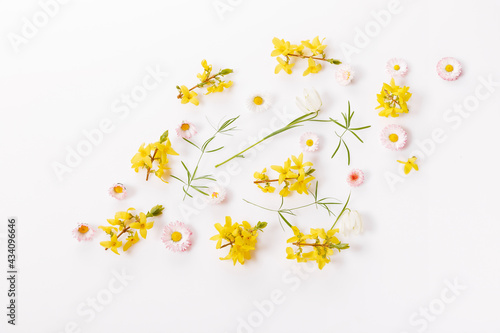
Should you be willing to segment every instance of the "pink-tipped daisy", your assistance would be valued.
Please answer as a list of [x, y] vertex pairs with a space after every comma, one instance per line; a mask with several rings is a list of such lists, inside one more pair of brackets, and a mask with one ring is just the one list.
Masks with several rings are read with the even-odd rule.
[[124, 199], [127, 195], [127, 191], [124, 185], [120, 183], [115, 183], [110, 187], [108, 191], [109, 195], [119, 200], [120, 200]]
[[225, 200], [226, 196], [226, 192], [224, 188], [217, 186], [212, 186], [214, 187], [210, 187], [208, 192], [209, 196], [207, 197], [210, 204], [219, 204], [223, 202]]
[[398, 125], [393, 124], [385, 127], [382, 131], [380, 137], [382, 145], [388, 149], [395, 151], [401, 150], [406, 146], [407, 140], [407, 133], [402, 127]]
[[191, 240], [190, 240], [192, 233], [190, 229], [186, 227], [184, 223], [177, 221], [175, 221], [164, 227], [163, 230], [162, 236], [161, 238], [167, 249], [168, 249], [174, 252], [183, 252], [189, 249], [191, 245]]
[[318, 150], [319, 148], [319, 139], [317, 135], [311, 132], [307, 132], [302, 134], [299, 141], [300, 143], [301, 149], [305, 152], [313, 152]]
[[357, 169], [352, 169], [349, 173], [347, 177], [347, 182], [350, 186], [355, 187], [360, 186], [364, 181], [364, 174], [361, 170]]
[[79, 223], [76, 228], [72, 230], [73, 237], [77, 239], [79, 242], [82, 241], [90, 241], [93, 237], [95, 233], [95, 229], [89, 225], [84, 223]]
[[453, 81], [457, 79], [461, 75], [462, 69], [461, 63], [456, 59], [452, 57], [445, 57], [440, 60], [437, 65], [436, 69], [439, 76], [443, 79], [449, 81]]
[[397, 58], [392, 58], [387, 62], [386, 66], [386, 70], [388, 74], [392, 77], [397, 77], [395, 76], [404, 77], [407, 73], [408, 69], [408, 65], [407, 64], [403, 59]]
[[189, 139], [197, 133], [196, 127], [191, 123], [186, 121], [182, 121], [180, 125], [175, 129], [178, 136], [185, 139]]
[[337, 81], [340, 85], [345, 85], [343, 86], [350, 84], [353, 78], [355, 73], [352, 69], [350, 65], [346, 64], [342, 64], [338, 66], [337, 65], [337, 69], [335, 73], [335, 77]]

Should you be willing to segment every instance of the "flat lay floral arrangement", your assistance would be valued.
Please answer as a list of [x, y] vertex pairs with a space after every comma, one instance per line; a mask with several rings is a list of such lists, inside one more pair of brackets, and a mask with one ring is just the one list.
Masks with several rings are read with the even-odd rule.
[[[320, 270], [343, 251], [350, 249], [346, 239], [363, 231], [362, 215], [350, 205], [351, 193], [340, 194], [344, 201], [318, 195], [324, 189], [316, 178], [317, 174], [326, 174], [327, 170], [318, 169], [303, 154], [320, 154], [318, 150], [321, 145], [318, 134], [306, 130], [307, 124], [318, 123], [326, 129], [323, 134], [333, 136], [337, 145], [323, 149], [329, 153], [322, 158], [333, 159], [341, 149], [346, 152], [347, 159], [343, 163], [349, 164], [357, 146], [364, 143], [363, 133], [371, 125], [359, 123], [355, 116], [358, 112], [377, 112], [379, 116], [387, 118], [388, 123], [380, 132], [380, 145], [392, 151], [404, 150], [408, 140], [407, 128], [389, 122], [392, 117], [403, 117], [411, 111], [409, 105], [412, 95], [409, 87], [396, 84], [396, 80], [405, 76], [410, 68], [404, 59], [392, 58], [387, 61], [386, 71], [392, 79], [374, 88], [373, 101], [378, 104], [373, 111], [356, 111], [356, 101], [346, 101], [345, 111], [339, 113], [335, 118], [324, 116], [322, 99], [315, 89], [304, 90], [304, 96], [296, 97], [295, 104], [302, 114], [287, 124], [238, 152], [230, 152], [220, 143], [235, 135], [239, 116], [223, 120], [212, 126], [214, 132], [208, 137], [199, 139], [196, 126], [198, 121], [205, 121], [202, 115], [195, 121], [183, 121], [172, 131], [159, 132], [157, 142], [137, 143], [138, 150], [131, 158], [130, 168], [141, 176], [142, 181], [180, 182], [183, 192], [178, 198], [179, 202], [201, 196], [214, 205], [224, 203], [227, 193], [211, 172], [234, 159], [244, 159], [247, 152], [265, 141], [289, 131], [297, 132], [299, 127], [303, 130], [296, 143], [301, 150], [283, 160], [276, 160], [269, 164], [254, 161], [254, 184], [248, 184], [249, 188], [254, 186], [261, 192], [262, 202], [268, 202], [268, 197], [275, 196], [282, 202], [277, 208], [239, 198], [256, 210], [272, 211], [276, 218], [271, 221], [235, 221], [229, 216], [221, 217], [219, 221], [214, 221], [213, 235], [197, 235], [215, 241], [214, 246], [221, 254], [220, 259], [242, 264], [251, 259], [253, 251], [259, 251], [258, 238], [270, 223], [279, 223], [290, 238], [283, 245], [283, 258], [300, 262], [315, 261]], [[155, 227], [155, 218], [163, 214], [164, 207], [160, 203], [147, 211], [127, 206], [110, 218], [102, 217], [107, 223], [97, 227], [80, 222], [72, 232], [77, 241], [92, 241], [97, 232], [108, 239], [99, 242], [105, 252], [121, 255], [148, 237], [148, 231]], [[356, 81], [355, 72], [351, 66], [336, 59], [327, 57], [327, 46], [322, 38], [316, 37], [296, 44], [283, 39], [273, 38], [270, 55], [278, 61], [274, 70], [275, 75], [293, 75], [296, 70], [301, 70], [303, 76], [312, 75], [322, 70], [330, 71], [340, 85], [345, 86]], [[198, 82], [176, 87], [181, 104], [191, 103], [196, 106], [210, 102], [210, 95], [230, 89], [237, 78], [237, 71], [227, 68], [216, 70], [204, 59], [201, 63], [202, 72], [197, 75]], [[167, 249], [174, 252], [184, 252], [190, 249], [194, 227], [174, 220], [163, 228], [161, 239]], [[307, 231], [292, 224], [297, 212], [314, 206], [331, 219], [331, 225], [325, 229], [313, 225]], [[456, 58], [446, 57], [437, 62], [436, 72], [443, 80], [454, 81], [461, 75], [462, 67]], [[252, 112], [266, 112], [272, 105], [273, 95], [267, 92], [249, 95], [246, 108]], [[190, 165], [178, 154], [169, 137], [173, 133], [183, 140], [178, 142], [198, 154], [197, 164]], [[341, 177], [353, 188], [362, 186], [366, 177], [362, 170], [354, 168]], [[125, 184], [115, 182], [108, 190], [109, 195], [118, 200], [130, 200]], [[408, 156], [407, 160], [393, 160], [407, 174], [420, 170], [416, 156]], [[208, 155], [216, 155], [220, 162], [209, 171], [200, 169], [200, 162]], [[290, 207], [287, 199], [292, 196], [300, 197], [301, 205]], [[172, 174], [169, 167], [173, 164], [182, 166], [183, 174]]]

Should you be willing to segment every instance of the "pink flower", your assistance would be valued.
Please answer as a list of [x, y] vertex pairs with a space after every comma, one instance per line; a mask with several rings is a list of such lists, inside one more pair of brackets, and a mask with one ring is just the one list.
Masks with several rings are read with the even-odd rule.
[[90, 241], [93, 237], [95, 233], [95, 229], [93, 228], [89, 225], [84, 223], [79, 223], [76, 228], [72, 230], [72, 233], [75, 239], [76, 238], [79, 242], [82, 241]]
[[408, 66], [406, 62], [402, 59], [397, 58], [393, 58], [388, 61], [386, 65], [386, 69], [387, 73], [393, 77], [399, 76], [402, 77], [406, 75], [408, 70]]
[[345, 85], [343, 86], [350, 84], [353, 78], [355, 73], [352, 69], [350, 65], [346, 64], [343, 64], [338, 66], [336, 71], [335, 73], [335, 77], [337, 81], [340, 85]]
[[313, 152], [318, 150], [319, 148], [319, 139], [317, 135], [311, 132], [307, 132], [302, 134], [299, 141], [302, 151], [307, 152]]
[[177, 221], [175, 221], [164, 227], [161, 239], [165, 245], [167, 249], [168, 249], [174, 252], [183, 252], [189, 249], [191, 245], [191, 240], [190, 240], [192, 233], [190, 229], [186, 227], [184, 223]]
[[443, 79], [448, 81], [452, 81], [456, 80], [460, 76], [462, 71], [462, 67], [459, 61], [452, 57], [445, 57], [440, 60], [437, 65], [436, 69], [439, 76]]
[[357, 187], [361, 185], [364, 181], [364, 174], [361, 170], [357, 169], [352, 169], [349, 173], [347, 177], [347, 181], [349, 185], [353, 187]]
[[124, 199], [127, 195], [127, 191], [124, 185], [120, 183], [116, 183], [112, 185], [108, 190], [109, 195], [119, 200], [120, 200]]
[[406, 145], [407, 141], [407, 132], [399, 125], [392, 124], [385, 127], [382, 131], [380, 137], [382, 145], [388, 149], [395, 151], [403, 149]]
[[191, 123], [186, 121], [182, 121], [180, 125], [176, 128], [176, 132], [178, 136], [185, 139], [189, 139], [197, 133], [196, 127]]

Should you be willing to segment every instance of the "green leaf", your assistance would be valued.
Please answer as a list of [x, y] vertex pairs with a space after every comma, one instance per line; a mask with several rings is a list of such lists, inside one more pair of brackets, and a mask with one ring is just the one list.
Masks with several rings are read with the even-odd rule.
[[358, 128], [350, 128], [351, 131], [361, 130], [366, 129], [371, 127], [371, 125], [367, 126], [366, 126]]
[[348, 165], [350, 165], [350, 152], [348, 147], [345, 142], [346, 141], [341, 141], [343, 142], [347, 152], [348, 160]]
[[288, 221], [283, 215], [281, 212], [278, 212], [279, 215], [287, 225], [291, 228], [292, 228], [292, 226]]
[[165, 142], [168, 138], [168, 133], [169, 131], [168, 130], [166, 131], [161, 135], [160, 139], [160, 143], [161, 143]]
[[223, 146], [219, 147], [219, 148], [207, 151], [207, 153], [212, 153], [220, 150], [224, 148], [224, 146]]
[[173, 178], [176, 179], [181, 182], [187, 185], [186, 182], [185, 182], [181, 179], [173, 175], [169, 175]]
[[350, 200], [351, 193], [349, 193], [349, 195], [344, 206], [343, 207], [337, 218], [331, 228], [332, 229], [334, 228], [337, 222], [342, 215], [344, 211], [345, 211]]
[[191, 174], [187, 167], [183, 161], [181, 161], [182, 164], [186, 171], [187, 172], [188, 180], [191, 179]]
[[195, 144], [189, 140], [185, 138], [182, 139], [194, 146], [198, 149], [200, 150], [200, 148]]
[[344, 141], [340, 140], [339, 139], [339, 143], [336, 149], [332, 155], [331, 158], [333, 158], [336, 154], [338, 151], [340, 147], [342, 142]]
[[362, 143], [364, 143], [362, 139], [356, 134], [351, 130], [348, 131], [350, 132]]
[[261, 230], [267, 227], [268, 223], [267, 222], [263, 222], [259, 221], [256, 226], [255, 229], [260, 230]]
[[161, 205], [156, 205], [147, 213], [147, 217], [152, 217], [161, 215], [163, 213], [164, 207]]
[[222, 75], [227, 75], [233, 73], [233, 70], [231, 69], [224, 69], [220, 70], [219, 74]]

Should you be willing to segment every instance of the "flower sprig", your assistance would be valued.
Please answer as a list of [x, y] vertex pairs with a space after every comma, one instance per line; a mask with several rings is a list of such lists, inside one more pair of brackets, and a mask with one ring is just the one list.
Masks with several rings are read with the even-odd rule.
[[168, 130], [163, 133], [158, 142], [147, 144], [143, 143], [140, 147], [138, 151], [131, 160], [132, 167], [137, 172], [143, 168], [147, 170], [146, 181], [148, 181], [150, 173], [154, 173], [158, 178], [164, 182], [166, 182], [163, 178], [167, 173], [169, 160], [167, 155], [179, 155], [172, 147], [171, 143], [168, 137]]
[[329, 118], [329, 120], [317, 120], [319, 121], [328, 122], [332, 122], [345, 130], [339, 135], [336, 131], [335, 133], [339, 139], [338, 145], [331, 157], [332, 159], [336, 155], [340, 148], [343, 143], [347, 153], [348, 165], [350, 165], [351, 156], [350, 151], [348, 147], [344, 138], [344, 135], [348, 132], [355, 136], [361, 143], [364, 143], [362, 139], [354, 132], [362, 130], [372, 127], [370, 125], [356, 128], [351, 128], [351, 122], [354, 115], [354, 111], [351, 112], [350, 102], [348, 102], [348, 110], [347, 114], [345, 113], [341, 113], [344, 120], [344, 124], [342, 124], [333, 118]]
[[123, 234], [127, 234], [126, 242], [123, 246], [123, 251], [127, 251], [132, 246], [140, 241], [139, 234], [145, 240], [147, 236], [147, 230], [151, 229], [154, 225], [154, 221], [148, 221], [148, 218], [150, 218], [162, 215], [164, 208], [162, 205], [157, 205], [145, 214], [141, 212], [137, 214], [134, 208], [130, 208], [125, 211], [120, 211], [116, 213], [114, 219], [108, 219], [107, 222], [112, 226], [99, 226], [99, 229], [103, 230], [110, 236], [110, 240], [101, 242], [100, 243], [106, 250], [110, 249], [115, 253], [119, 255], [118, 249], [122, 247], [123, 242], [118, 240]]
[[220, 79], [226, 75], [233, 73], [233, 69], [222, 69], [218, 72], [212, 75], [212, 65], [208, 65], [206, 60], [202, 60], [201, 64], [204, 69], [202, 73], [197, 74], [197, 76], [200, 81], [201, 82], [189, 89], [185, 85], [177, 86], [176, 87], [179, 93], [177, 97], [179, 99], [181, 99], [181, 103], [184, 104], [191, 103], [197, 106], [199, 102], [197, 98], [197, 93], [192, 90], [205, 87], [207, 88], [206, 96], [211, 93], [222, 92], [224, 88], [228, 88], [232, 86], [233, 82], [231, 81], [226, 82]]
[[313, 73], [317, 73], [321, 70], [322, 66], [320, 63], [316, 63], [316, 61], [325, 61], [329, 63], [337, 65], [341, 64], [341, 61], [332, 58], [328, 60], [324, 51], [328, 45], [322, 44], [324, 39], [320, 41], [318, 36], [311, 41], [309, 40], [303, 41], [298, 45], [292, 44], [288, 41], [274, 37], [272, 41], [274, 46], [274, 49], [271, 54], [272, 57], [276, 57], [278, 63], [275, 68], [275, 74], [278, 74], [282, 70], [288, 74], [292, 74], [292, 69], [295, 64], [291, 62], [291, 58], [296, 58], [307, 59], [309, 65], [303, 73], [303, 77]]
[[[312, 162], [303, 162], [303, 155], [302, 153], [297, 157], [293, 155], [285, 161], [283, 167], [276, 165], [271, 166], [271, 169], [279, 173], [278, 179], [270, 179], [266, 173], [267, 169], [263, 169], [263, 172], [254, 172], [255, 184], [265, 193], [272, 193], [275, 191], [275, 187], [270, 184], [277, 181], [279, 185], [283, 184], [283, 186], [279, 193], [283, 197], [287, 196], [295, 190], [298, 194], [308, 194], [309, 183], [316, 178], [312, 176], [315, 170], [311, 167], [313, 166]], [[263, 186], [260, 184], [266, 184]]]
[[[215, 227], [219, 233], [209, 239], [217, 241], [216, 249], [221, 249], [230, 246], [229, 254], [225, 257], [221, 257], [220, 260], [232, 260], [234, 266], [238, 262], [243, 265], [245, 261], [251, 259], [251, 252], [255, 249], [257, 242], [258, 232], [263, 230], [267, 225], [267, 222], [258, 222], [256, 226], [252, 227], [247, 221], [242, 221], [242, 223], [232, 223], [232, 220], [230, 216], [226, 216], [225, 221], [225, 225], [223, 226], [219, 223], [215, 223]], [[224, 245], [221, 242], [226, 241]]]
[[407, 103], [412, 95], [409, 91], [409, 87], [405, 86], [401, 87], [395, 84], [394, 78], [391, 78], [390, 84], [384, 83], [380, 94], [377, 94], [377, 100], [380, 104], [375, 109], [383, 109], [379, 112], [379, 116], [389, 117], [390, 116], [395, 117], [399, 117], [400, 114], [409, 112], [408, 108]]
[[208, 150], [209, 146], [218, 134], [231, 135], [230, 132], [236, 129], [236, 126], [230, 126], [240, 117], [239, 116], [229, 119], [215, 127], [215, 133], [200, 146], [185, 138], [183, 138], [184, 140], [199, 150], [200, 154], [196, 165], [192, 172], [191, 172], [183, 161], [181, 162], [186, 172], [186, 181], [177, 176], [171, 175], [172, 178], [176, 179], [184, 184], [183, 186], [184, 196], [183, 201], [187, 196], [194, 197], [189, 192], [190, 188], [191, 188], [206, 196], [210, 195], [203, 190], [209, 187], [208, 186], [202, 185], [195, 185], [194, 182], [201, 181], [216, 181], [213, 175], [209, 174], [200, 176], [197, 176], [199, 165], [203, 157], [207, 153], [213, 153], [223, 149], [224, 145], [217, 148]]

